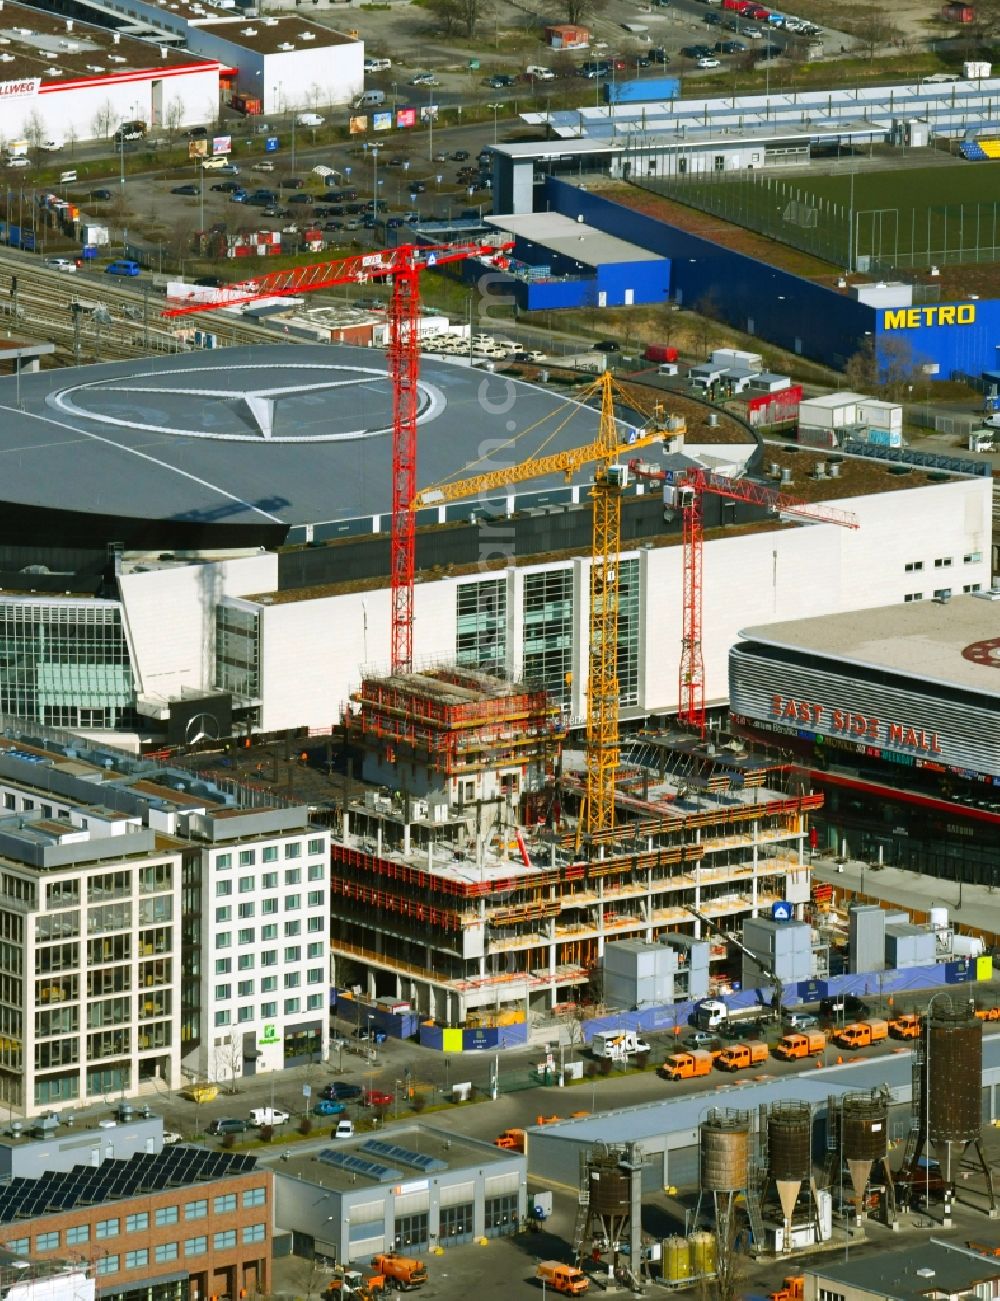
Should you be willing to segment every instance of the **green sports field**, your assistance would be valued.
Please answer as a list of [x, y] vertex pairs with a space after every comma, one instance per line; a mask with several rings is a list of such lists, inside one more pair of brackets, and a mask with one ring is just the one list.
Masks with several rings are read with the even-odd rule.
[[672, 198], [810, 252], [839, 266], [867, 269], [990, 262], [1000, 259], [1000, 161], [913, 169], [864, 170], [817, 176], [808, 171], [778, 176], [756, 172], [690, 175], [657, 182], [650, 185]]

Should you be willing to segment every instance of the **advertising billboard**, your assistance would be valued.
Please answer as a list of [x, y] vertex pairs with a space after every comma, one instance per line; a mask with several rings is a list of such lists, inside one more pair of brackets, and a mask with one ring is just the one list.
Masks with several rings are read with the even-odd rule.
[[392, 112], [380, 112], [372, 114], [372, 127], [374, 131], [386, 131], [392, 128]]
[[398, 109], [396, 113], [396, 126], [401, 129], [413, 127], [416, 123], [416, 109], [413, 107], [404, 107]]
[[208, 139], [196, 139], [188, 142], [188, 155], [190, 159], [194, 159], [207, 157], [208, 153]]
[[232, 147], [232, 137], [228, 135], [222, 136], [214, 137], [212, 141], [212, 156], [227, 156], [231, 153]]
[[352, 135], [362, 134], [366, 132], [368, 128], [368, 119], [367, 115], [358, 115], [349, 117], [349, 133]]

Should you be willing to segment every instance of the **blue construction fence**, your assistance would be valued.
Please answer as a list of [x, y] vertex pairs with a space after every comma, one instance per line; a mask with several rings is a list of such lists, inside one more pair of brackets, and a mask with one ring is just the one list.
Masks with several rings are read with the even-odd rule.
[[331, 993], [331, 1011], [360, 1027], [367, 1026], [370, 1017], [374, 1029], [394, 1038], [405, 1039], [417, 1038], [420, 1027], [419, 1014], [411, 1010], [391, 1011], [377, 1004], [355, 996], [350, 991], [333, 989]]
[[[847, 974], [835, 977], [797, 982], [785, 987], [783, 998], [785, 1007], [818, 1002], [824, 998], [847, 994], [863, 997], [882, 997], [974, 981], [982, 977], [976, 959], [963, 959], [947, 963], [879, 972]], [[684, 1002], [671, 1005], [662, 1005], [615, 1013], [584, 1021], [582, 1027], [584, 1043], [589, 1043], [596, 1033], [609, 1033], [629, 1029], [646, 1033], [668, 1031], [693, 1024], [696, 1002]], [[767, 988], [737, 991], [719, 998], [732, 1013], [769, 1005], [774, 990]]]
[[419, 1042], [422, 1047], [445, 1052], [501, 1051], [506, 1049], [525, 1046], [528, 1041], [528, 1022], [523, 1022], [504, 1026], [469, 1028], [447, 1028], [430, 1021], [419, 1024]]

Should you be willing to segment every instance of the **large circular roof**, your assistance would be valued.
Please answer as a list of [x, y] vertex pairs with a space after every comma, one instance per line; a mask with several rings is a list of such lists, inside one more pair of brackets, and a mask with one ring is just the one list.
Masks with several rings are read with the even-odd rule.
[[[13, 378], [0, 380], [0, 471], [7, 524], [0, 524], [1, 541], [54, 545], [195, 546], [276, 542], [296, 527], [382, 515], [391, 509], [391, 442], [392, 396], [381, 351], [340, 345], [275, 345], [209, 351], [166, 358], [47, 371], [21, 377], [18, 409]], [[419, 421], [418, 486], [434, 484], [476, 461], [476, 469], [491, 469], [590, 441], [597, 429], [597, 413], [583, 407], [569, 421], [563, 395], [454, 363], [423, 360], [418, 395]]]

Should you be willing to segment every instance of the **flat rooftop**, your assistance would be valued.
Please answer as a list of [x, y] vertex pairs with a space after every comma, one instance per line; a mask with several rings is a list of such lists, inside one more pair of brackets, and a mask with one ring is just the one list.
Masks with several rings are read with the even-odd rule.
[[[974, 1292], [977, 1296], [993, 1292], [991, 1285], [1000, 1275], [1000, 1260], [991, 1252], [1000, 1251], [1000, 1243], [994, 1238], [986, 1242], [980, 1252], [953, 1242], [944, 1242], [932, 1238], [929, 1242], [915, 1243], [896, 1250], [867, 1254], [862, 1259], [827, 1261], [806, 1267], [824, 1282], [831, 1281], [892, 1301], [923, 1301], [932, 1296], [958, 1296]], [[977, 1233], [977, 1243], [983, 1239]]]
[[548, 212], [511, 216], [485, 217], [486, 224], [519, 238], [547, 248], [560, 255], [572, 259], [585, 266], [594, 267], [604, 264], [627, 263], [641, 261], [663, 261], [662, 257], [638, 245], [615, 237], [584, 223], [579, 223], [559, 213]]
[[314, 50], [356, 43], [349, 35], [295, 16], [257, 18], [249, 21], [245, 16], [230, 18], [221, 18], [205, 11], [201, 5], [194, 3], [180, 6], [190, 15], [192, 25], [202, 31], [229, 42], [243, 49], [260, 53], [289, 53], [305, 50]]
[[77, 83], [148, 69], [164, 70], [198, 66], [215, 69], [219, 63], [183, 51], [140, 40], [106, 28], [21, 5], [6, 3], [0, 16], [0, 33], [5, 61], [3, 74], [5, 81], [38, 77], [45, 86], [57, 87], [61, 81]]
[[[741, 633], [742, 638], [768, 646], [806, 652], [833, 661], [836, 669], [852, 668], [889, 671], [926, 683], [960, 687], [996, 698], [1000, 690], [1000, 597], [962, 595], [943, 603], [929, 600], [746, 628]], [[951, 571], [942, 571], [942, 583]]]
[[[361, 1188], [393, 1184], [471, 1166], [480, 1167], [510, 1159], [511, 1154], [484, 1142], [424, 1125], [411, 1125], [359, 1134], [352, 1140], [333, 1141], [329, 1136], [318, 1142], [283, 1149], [272, 1158], [256, 1157], [261, 1165], [273, 1167], [276, 1173], [333, 1191], [354, 1192]], [[353, 1160], [348, 1165], [333, 1165], [321, 1158], [331, 1151]], [[318, 1129], [324, 1123], [336, 1130], [338, 1116], [316, 1121]]]

